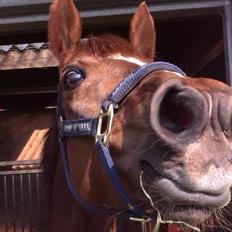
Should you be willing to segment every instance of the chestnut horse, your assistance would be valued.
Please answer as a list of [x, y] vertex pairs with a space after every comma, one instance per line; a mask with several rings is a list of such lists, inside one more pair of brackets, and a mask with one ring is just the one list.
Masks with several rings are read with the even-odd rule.
[[[187, 77], [179, 68], [164, 62], [153, 62], [155, 51], [155, 32], [153, 19], [148, 10], [145, 3], [141, 3], [130, 22], [129, 42], [117, 36], [110, 35], [92, 36], [81, 40], [82, 25], [80, 15], [72, 0], [53, 0], [50, 10], [49, 28], [49, 39], [52, 51], [58, 60], [60, 73], [58, 111], [58, 124], [61, 153], [54, 176], [52, 191], [49, 232], [124, 231], [158, 231], [158, 223], [173, 223], [178, 226], [169, 229], [176, 230], [179, 225], [186, 225], [183, 230], [198, 229], [190, 226], [196, 226], [207, 230], [207, 223], [213, 227], [220, 224], [216, 222], [231, 199], [230, 189], [232, 182], [231, 118], [232, 90], [229, 86], [212, 79]], [[226, 225], [221, 225], [225, 232]]]

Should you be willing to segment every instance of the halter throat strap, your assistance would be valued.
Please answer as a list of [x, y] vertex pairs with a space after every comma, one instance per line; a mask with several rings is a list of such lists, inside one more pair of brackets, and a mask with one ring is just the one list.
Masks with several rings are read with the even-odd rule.
[[[61, 103], [60, 98], [57, 99], [57, 112], [59, 136], [59, 140], [61, 157], [63, 164], [66, 182], [69, 191], [76, 201], [76, 202], [89, 211], [98, 214], [113, 212], [115, 212], [115, 210], [97, 207], [84, 200], [75, 190], [70, 175], [67, 157], [66, 144], [66, 138], [82, 136], [94, 136], [96, 139], [95, 144], [102, 164], [115, 189], [115, 190], [119, 197], [125, 204], [129, 210], [126, 210], [120, 215], [131, 218], [139, 218], [139, 220], [146, 220], [149, 218], [144, 211], [135, 205], [126, 192], [121, 183], [112, 158], [111, 157], [109, 149], [108, 139], [110, 132], [113, 119], [113, 111], [119, 107], [119, 105], [126, 96], [147, 76], [154, 71], [164, 70], [172, 72], [176, 72], [179, 76], [185, 76], [185, 73], [181, 69], [174, 65], [167, 62], [156, 62], [147, 64], [136, 69], [123, 80], [102, 103], [101, 108], [102, 108], [98, 118], [83, 118], [75, 120], [65, 120], [63, 109]], [[107, 129], [104, 133], [101, 132], [102, 117], [108, 117]]]

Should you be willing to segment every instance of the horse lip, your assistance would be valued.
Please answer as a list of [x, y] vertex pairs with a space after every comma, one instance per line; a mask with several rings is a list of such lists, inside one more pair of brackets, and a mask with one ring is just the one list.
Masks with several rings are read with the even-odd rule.
[[166, 178], [161, 178], [156, 181], [155, 185], [159, 187], [160, 191], [164, 194], [166, 198], [174, 201], [176, 206], [177, 205], [193, 205], [198, 207], [216, 209], [221, 208], [228, 204], [230, 200], [230, 192], [229, 190], [219, 195], [212, 195], [204, 193], [199, 192], [195, 192], [189, 191], [183, 187], [171, 180]]
[[[149, 166], [150, 172], [152, 168], [152, 171], [154, 176], [152, 176], [152, 185], [156, 188], [158, 187], [161, 194], [162, 198], [167, 199], [169, 199], [166, 201], [172, 201], [176, 204], [174, 205], [185, 206], [183, 205], [189, 206], [193, 206], [205, 208], [216, 209], [222, 208], [227, 205], [230, 200], [231, 196], [229, 189], [221, 194], [215, 195], [205, 193], [201, 192], [195, 192], [188, 189], [168, 177], [163, 175], [159, 172], [151, 165], [149, 161], [145, 160], [141, 160], [140, 167], [141, 166], [142, 170], [144, 170], [144, 166]], [[147, 175], [145, 171], [145, 175], [149, 178], [151, 178], [151, 172], [147, 173]]]

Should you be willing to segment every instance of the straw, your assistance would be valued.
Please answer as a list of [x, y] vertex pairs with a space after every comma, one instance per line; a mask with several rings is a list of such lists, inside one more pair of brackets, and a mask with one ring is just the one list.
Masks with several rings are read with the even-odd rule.
[[155, 207], [153, 201], [151, 197], [145, 189], [143, 185], [142, 179], [143, 173], [143, 171], [141, 171], [140, 178], [140, 185], [143, 192], [148, 199], [151, 205], [157, 212], [157, 220], [156, 225], [154, 229], [154, 232], [159, 232], [160, 226], [162, 224], [172, 224], [183, 225], [195, 231], [201, 232], [200, 231], [200, 229], [187, 223], [183, 221], [178, 221], [166, 220], [162, 220], [159, 210]]

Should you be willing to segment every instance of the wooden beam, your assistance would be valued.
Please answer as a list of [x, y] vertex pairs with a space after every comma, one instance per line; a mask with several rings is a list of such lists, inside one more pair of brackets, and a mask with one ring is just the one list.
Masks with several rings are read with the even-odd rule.
[[[0, 3], [0, 34], [7, 34], [11, 33], [15, 34], [17, 32], [24, 33], [29, 31], [33, 32], [37, 30], [46, 30], [48, 15], [48, 11], [51, 0], [36, 0], [32, 1], [28, 0], [2, 0]], [[75, 0], [76, 4], [81, 13], [81, 15], [84, 20], [86, 26], [99, 25], [99, 20], [101, 20], [102, 24], [114, 24], [118, 22], [128, 23], [131, 14], [134, 13], [138, 5], [142, 1], [138, 0], [117, 0], [119, 1], [105, 0], [100, 1], [98, 0]], [[147, 0], [150, 11], [156, 15], [156, 19], [163, 18], [161, 19], [187, 17], [194, 15], [208, 15], [218, 13], [225, 5], [227, 0], [174, 0], [170, 1], [162, 0], [157, 0], [154, 4], [154, 0]]]
[[58, 62], [51, 52], [48, 48], [44, 49], [36, 50], [30, 49], [22, 51], [18, 51], [0, 52], [0, 70], [21, 69], [32, 68], [36, 68], [53, 67], [58, 65]]

